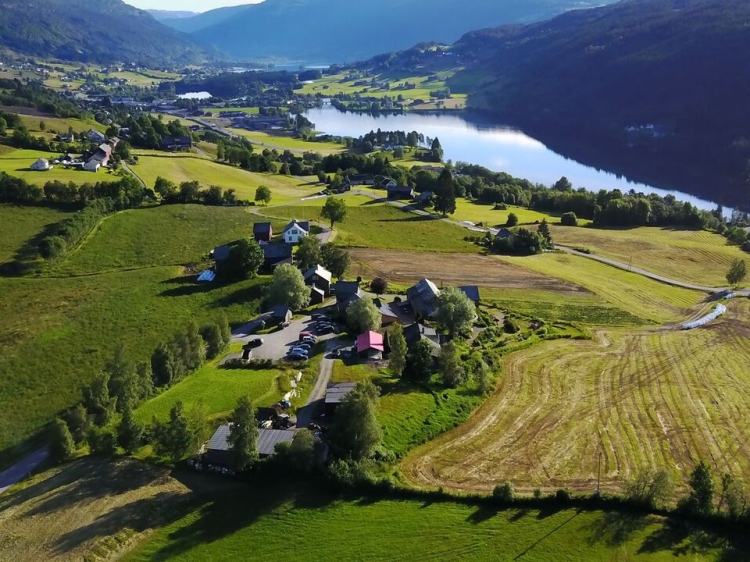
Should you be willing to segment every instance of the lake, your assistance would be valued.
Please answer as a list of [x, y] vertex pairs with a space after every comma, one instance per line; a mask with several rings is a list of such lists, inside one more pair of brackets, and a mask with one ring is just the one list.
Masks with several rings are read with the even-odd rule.
[[320, 132], [332, 135], [358, 137], [379, 128], [384, 131], [416, 131], [428, 137], [438, 137], [443, 148], [445, 160], [461, 161], [479, 165], [495, 171], [500, 171], [541, 184], [551, 185], [561, 177], [566, 176], [576, 188], [584, 187], [591, 191], [619, 189], [624, 192], [631, 190], [663, 196], [670, 194], [681, 200], [690, 202], [701, 209], [710, 210], [716, 208], [716, 203], [699, 198], [683, 192], [662, 189], [640, 183], [631, 182], [626, 178], [576, 162], [547, 148], [543, 143], [515, 129], [494, 125], [469, 122], [460, 116], [448, 114], [420, 114], [416, 113], [371, 115], [362, 113], [342, 112], [329, 105], [310, 110], [305, 114]]

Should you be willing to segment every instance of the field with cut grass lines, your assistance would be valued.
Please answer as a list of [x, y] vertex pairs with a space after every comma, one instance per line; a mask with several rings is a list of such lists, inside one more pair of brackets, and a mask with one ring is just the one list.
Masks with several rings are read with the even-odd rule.
[[733, 259], [750, 260], [750, 256], [737, 246], [730, 245], [723, 236], [702, 230], [644, 227], [625, 229], [576, 228], [558, 226], [552, 226], [551, 231], [555, 242], [577, 248], [585, 248], [595, 254], [614, 259], [669, 278], [705, 286], [727, 287], [725, 275]]
[[707, 295], [699, 292], [670, 286], [647, 278], [637, 274], [618, 269], [584, 257], [559, 253], [546, 253], [539, 255], [523, 257], [496, 256], [497, 259], [533, 270], [541, 274], [579, 284], [608, 302], [641, 318], [657, 323], [679, 322], [693, 315], [696, 311], [707, 306], [705, 302]]
[[687, 332], [673, 330], [599, 331], [593, 341], [560, 340], [507, 356], [496, 392], [464, 425], [412, 452], [401, 467], [406, 479], [418, 485], [447, 487], [465, 491], [489, 491], [496, 483], [508, 480], [524, 490], [566, 487], [590, 493], [595, 488], [599, 456], [602, 452], [602, 489], [621, 490], [626, 479], [633, 476], [642, 465], [667, 469], [682, 488], [691, 468], [703, 458], [719, 473], [729, 472], [747, 481], [750, 477], [750, 419], [744, 413], [750, 397], [750, 301], [729, 301], [729, 315], [706, 327]]

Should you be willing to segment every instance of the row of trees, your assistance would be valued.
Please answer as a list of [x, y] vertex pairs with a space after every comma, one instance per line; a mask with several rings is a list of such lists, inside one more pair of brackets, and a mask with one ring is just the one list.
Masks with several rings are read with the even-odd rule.
[[531, 255], [538, 254], [554, 247], [550, 229], [545, 218], [538, 226], [536, 231], [521, 227], [512, 232], [509, 237], [505, 234], [499, 234], [493, 238], [488, 234], [482, 241], [488, 243], [492, 251], [499, 254], [508, 255]]

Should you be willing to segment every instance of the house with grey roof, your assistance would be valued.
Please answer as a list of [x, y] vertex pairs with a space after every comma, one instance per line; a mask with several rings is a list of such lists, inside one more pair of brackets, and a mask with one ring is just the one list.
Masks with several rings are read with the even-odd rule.
[[476, 304], [479, 304], [480, 300], [480, 294], [478, 286], [461, 286], [457, 289], [464, 293], [470, 300]]
[[254, 239], [258, 242], [270, 242], [273, 237], [273, 230], [271, 222], [263, 222], [261, 223], [255, 223], [253, 227], [253, 231]]
[[294, 218], [283, 230], [283, 238], [285, 243], [290, 244], [296, 244], [300, 243], [302, 239], [308, 236], [310, 232], [310, 225], [309, 221], [298, 221]]
[[423, 278], [413, 286], [406, 291], [407, 299], [415, 313], [425, 318], [431, 318], [434, 314], [437, 298], [440, 292], [437, 286], [426, 278]]
[[332, 273], [320, 265], [319, 264], [312, 267], [304, 273], [304, 279], [306, 284], [315, 286], [323, 291], [326, 297], [331, 293]]

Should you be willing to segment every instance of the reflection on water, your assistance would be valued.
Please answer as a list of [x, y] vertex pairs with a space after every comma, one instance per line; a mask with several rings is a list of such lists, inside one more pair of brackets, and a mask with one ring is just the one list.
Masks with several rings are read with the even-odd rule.
[[445, 158], [455, 162], [462, 161], [480, 165], [496, 171], [501, 171], [538, 183], [550, 185], [562, 176], [566, 176], [576, 188], [582, 187], [594, 191], [619, 189], [624, 192], [631, 190], [662, 195], [672, 194], [680, 200], [689, 201], [700, 208], [713, 209], [716, 204], [681, 192], [665, 190], [639, 183], [630, 182], [625, 178], [584, 165], [554, 152], [537, 140], [517, 130], [479, 122], [470, 122], [460, 116], [447, 114], [429, 115], [410, 113], [399, 115], [371, 115], [359, 113], [341, 112], [330, 106], [308, 111], [306, 115], [316, 126], [316, 130], [333, 135], [358, 137], [378, 128], [385, 131], [400, 130], [408, 132], [416, 131], [428, 137], [438, 137], [443, 148]]

